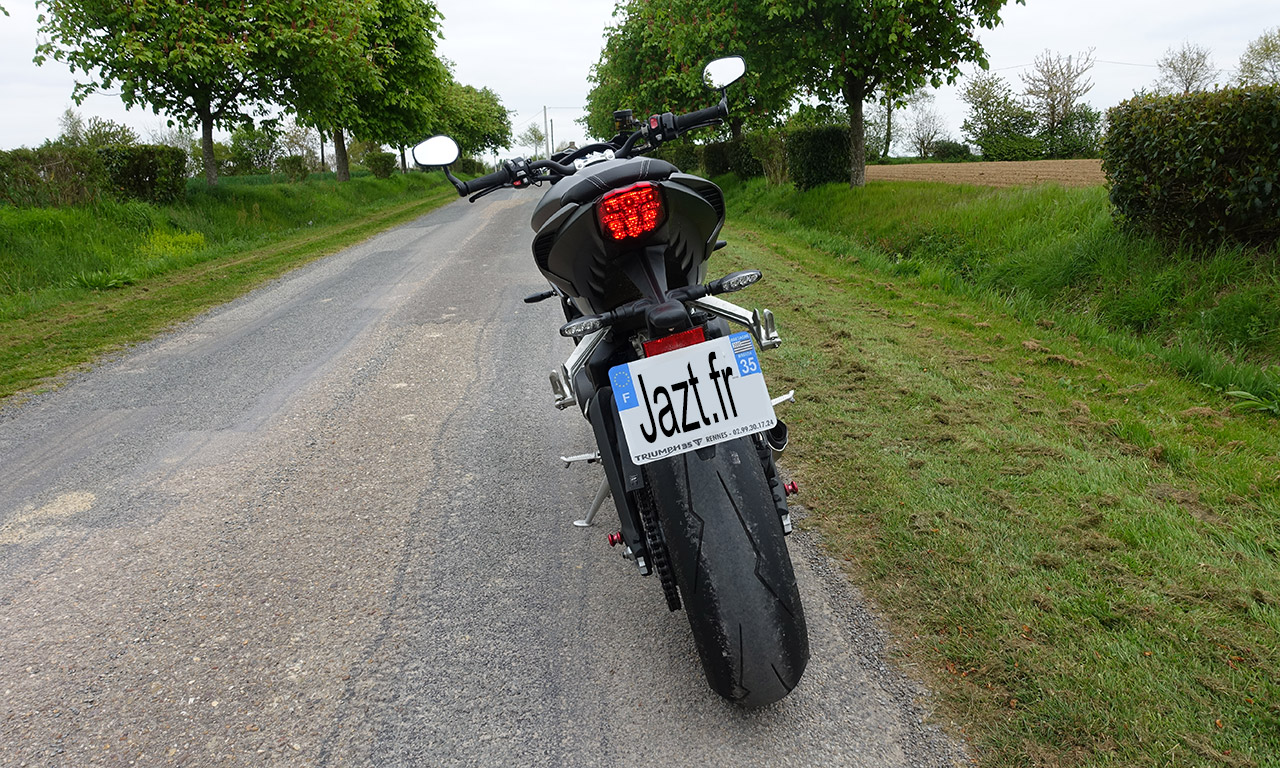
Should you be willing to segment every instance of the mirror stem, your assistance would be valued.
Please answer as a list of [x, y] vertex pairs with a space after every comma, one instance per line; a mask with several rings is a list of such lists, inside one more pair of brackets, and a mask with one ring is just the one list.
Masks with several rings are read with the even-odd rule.
[[460, 195], [466, 193], [466, 188], [463, 182], [453, 176], [448, 166], [442, 166], [442, 168], [446, 177], [453, 185]]

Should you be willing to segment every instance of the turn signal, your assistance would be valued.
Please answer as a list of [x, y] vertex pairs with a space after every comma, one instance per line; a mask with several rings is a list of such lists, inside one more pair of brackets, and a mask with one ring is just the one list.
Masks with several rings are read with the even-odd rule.
[[652, 183], [642, 182], [625, 189], [608, 193], [597, 206], [602, 232], [617, 241], [638, 237], [653, 231], [662, 223], [663, 205], [659, 190]]

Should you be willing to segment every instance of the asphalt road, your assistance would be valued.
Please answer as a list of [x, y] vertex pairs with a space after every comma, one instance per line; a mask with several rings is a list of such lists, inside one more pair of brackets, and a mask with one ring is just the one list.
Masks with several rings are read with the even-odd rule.
[[789, 539], [810, 621], [813, 660], [798, 690], [777, 705], [747, 713], [721, 701], [705, 686], [684, 615], [667, 613], [659, 587], [606, 545], [611, 505], [593, 530], [574, 529], [600, 482], [595, 466], [565, 469], [556, 456], [590, 449], [589, 429], [577, 414], [553, 409], [546, 373], [569, 353], [554, 304], [524, 305], [520, 297], [546, 286], [531, 262], [527, 222], [536, 194], [511, 192], [455, 204], [310, 266], [77, 377], [61, 388], [0, 413], [0, 765], [472, 765], [584, 766], [603, 765], [950, 766], [964, 759], [958, 747], [924, 724], [923, 693], [882, 662], [884, 638], [859, 598], [804, 533]]

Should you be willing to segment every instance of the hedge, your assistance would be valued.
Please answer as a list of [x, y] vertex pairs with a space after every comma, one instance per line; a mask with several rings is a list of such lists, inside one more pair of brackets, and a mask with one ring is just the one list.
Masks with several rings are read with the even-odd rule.
[[671, 163], [684, 172], [691, 172], [699, 167], [698, 146], [689, 141], [678, 141], [663, 145], [653, 154], [653, 156]]
[[710, 178], [732, 172], [744, 179], [764, 176], [764, 169], [760, 161], [755, 158], [745, 140], [738, 139], [729, 141], [709, 143], [701, 147], [701, 166]]
[[798, 189], [803, 190], [834, 182], [848, 182], [851, 164], [850, 155], [850, 128], [835, 125], [792, 130], [786, 138], [786, 155], [790, 178]]
[[1111, 184], [1110, 197], [1119, 219], [1160, 235], [1196, 241], [1234, 240], [1265, 245], [1280, 239], [1280, 97], [1280, 86], [1223, 89], [1213, 92], [1165, 96], [1137, 96], [1108, 111], [1109, 125], [1103, 147], [1103, 169]]
[[159, 145], [114, 145], [98, 149], [114, 192], [121, 197], [157, 203], [170, 203], [185, 195], [187, 155], [185, 151], [174, 147]]
[[0, 151], [0, 201], [16, 207], [52, 207], [77, 205], [95, 201], [109, 192], [108, 178], [102, 158], [92, 149], [48, 145], [37, 149], [17, 149], [10, 151]]
[[395, 169], [397, 160], [396, 156], [392, 153], [381, 151], [369, 152], [364, 158], [364, 164], [376, 178], [384, 179], [389, 178]]

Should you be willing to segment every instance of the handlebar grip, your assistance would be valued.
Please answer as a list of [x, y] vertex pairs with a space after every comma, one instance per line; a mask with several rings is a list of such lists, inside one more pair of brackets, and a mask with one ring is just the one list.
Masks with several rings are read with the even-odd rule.
[[459, 190], [460, 197], [490, 188], [502, 186], [512, 181], [508, 167], [504, 166], [494, 173], [479, 177], [467, 182], [463, 182]]
[[682, 131], [708, 123], [715, 120], [727, 118], [728, 114], [727, 105], [723, 102], [711, 107], [675, 117], [674, 123], [677, 130]]

